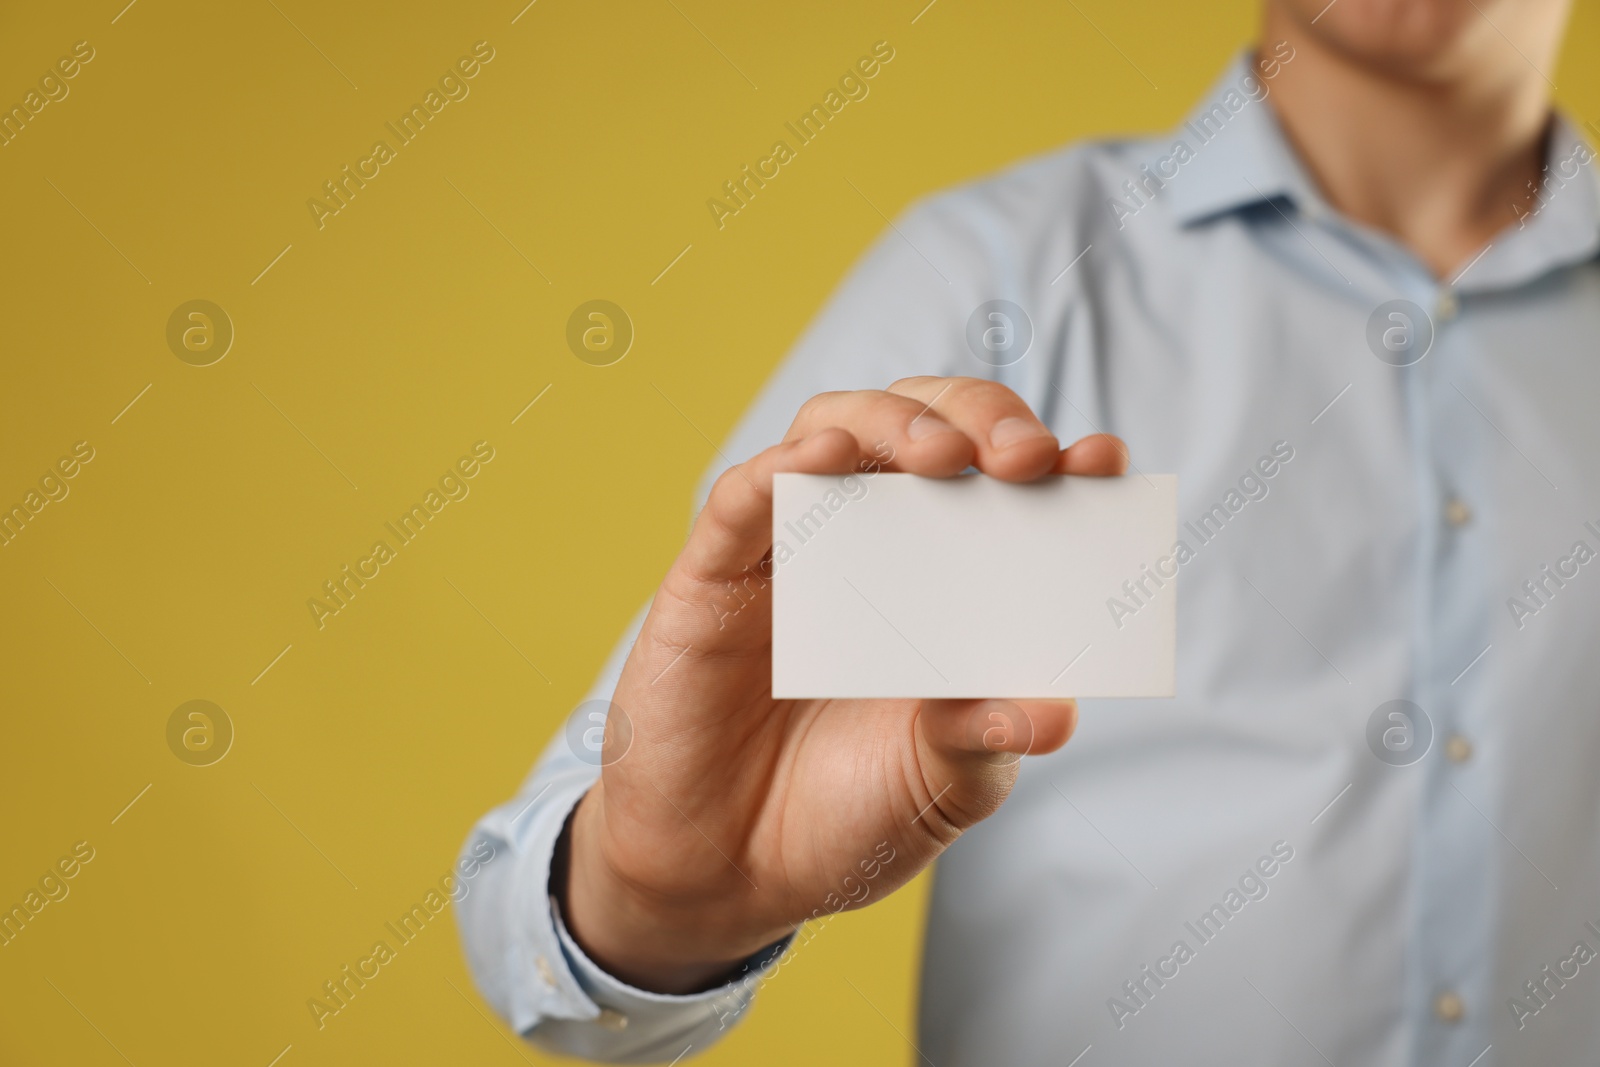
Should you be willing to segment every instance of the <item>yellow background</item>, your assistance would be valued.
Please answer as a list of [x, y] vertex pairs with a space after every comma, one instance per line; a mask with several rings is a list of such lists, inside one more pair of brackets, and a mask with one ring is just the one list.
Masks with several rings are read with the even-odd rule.
[[[0, 256], [0, 504], [17, 503], [55, 459], [86, 438], [98, 455], [1, 555], [0, 905], [14, 904], [75, 841], [89, 840], [98, 855], [0, 956], [0, 1063], [195, 1064], [310, 1064], [518, 1062], [469, 983], [451, 918], [433, 924], [319, 1033], [305, 1003], [446, 872], [473, 818], [512, 791], [677, 550], [695, 480], [745, 404], [857, 254], [909, 199], [1085, 135], [1159, 128], [1177, 120], [1255, 27], [1254, 2], [994, 3], [923, 1], [778, 5], [689, 0], [606, 3], [525, 2], [331, 5], [289, 0], [104, 2], [10, 5], [0, 20], [0, 102], [12, 103], [81, 38], [98, 54], [0, 157], [5, 233]], [[708, 1064], [908, 1063], [925, 878], [883, 905], [837, 921], [804, 950]], [[305, 603], [480, 438], [498, 454], [423, 535], [319, 632]], [[704, 203], [882, 38], [897, 55], [832, 125], [719, 233]], [[480, 39], [497, 53], [455, 102], [319, 232], [305, 204]], [[638, 334], [625, 360], [604, 369], [580, 363], [564, 344], [570, 311], [598, 297], [626, 307]], [[195, 297], [221, 304], [237, 329], [227, 358], [202, 369], [178, 361], [164, 340], [172, 309]], [[186, 766], [166, 746], [168, 715], [196, 697], [217, 702], [237, 728], [232, 750], [212, 767]], [[1580, 9], [1556, 80], [1569, 107], [1600, 118], [1596, 12]]]

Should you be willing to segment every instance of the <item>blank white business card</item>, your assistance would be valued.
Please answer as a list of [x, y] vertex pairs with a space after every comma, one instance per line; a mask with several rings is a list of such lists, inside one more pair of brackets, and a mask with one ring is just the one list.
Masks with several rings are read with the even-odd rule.
[[1053, 476], [1021, 486], [974, 474], [944, 480], [885, 472], [844, 476], [777, 474], [774, 487], [773, 695], [777, 698], [927, 698], [1155, 697], [1174, 695], [1176, 595], [1176, 476], [1135, 474], [1111, 478]]

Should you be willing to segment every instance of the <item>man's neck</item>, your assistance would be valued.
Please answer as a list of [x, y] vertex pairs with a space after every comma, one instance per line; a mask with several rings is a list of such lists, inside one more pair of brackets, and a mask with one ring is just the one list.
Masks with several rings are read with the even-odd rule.
[[1297, 54], [1294, 62], [1274, 84], [1270, 99], [1291, 142], [1330, 204], [1349, 217], [1390, 234], [1412, 250], [1440, 278], [1450, 278], [1527, 207], [1542, 172], [1550, 105], [1542, 74], [1528, 66], [1503, 65], [1500, 79], [1409, 81], [1363, 65], [1339, 53], [1269, 4], [1262, 40], [1289, 40]]

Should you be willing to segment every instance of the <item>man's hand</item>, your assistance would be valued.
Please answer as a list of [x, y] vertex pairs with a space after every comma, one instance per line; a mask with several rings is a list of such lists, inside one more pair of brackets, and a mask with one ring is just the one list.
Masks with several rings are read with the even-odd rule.
[[774, 700], [771, 695], [770, 561], [774, 473], [849, 474], [893, 456], [882, 468], [932, 477], [954, 477], [970, 465], [995, 478], [1022, 483], [1053, 473], [1117, 476], [1127, 465], [1122, 442], [1105, 434], [1084, 438], [1065, 450], [1013, 391], [978, 378], [905, 378], [886, 391], [824, 393], [805, 403], [783, 441], [721, 475], [650, 609], [612, 698], [633, 724], [627, 756], [607, 766], [572, 817], [563, 910], [570, 931], [590, 956], [610, 973], [645, 989], [678, 994], [713, 985], [742, 960], [818, 913], [864, 904], [907, 882], [969, 827], [996, 811], [1015, 781], [1020, 754], [1051, 752], [1066, 743], [1076, 724], [1075, 702], [976, 700]]

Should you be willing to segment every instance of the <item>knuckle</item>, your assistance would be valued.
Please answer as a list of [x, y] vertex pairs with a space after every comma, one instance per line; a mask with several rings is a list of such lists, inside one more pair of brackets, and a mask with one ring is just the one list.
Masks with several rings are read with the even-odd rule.
[[952, 845], [964, 832], [967, 827], [940, 808], [939, 804], [934, 804], [914, 825], [921, 836], [936, 849], [941, 851]]
[[986, 379], [963, 376], [951, 379], [951, 397], [961, 403], [978, 403], [1000, 407], [1017, 407], [1026, 408], [1026, 404], [1018, 394], [1006, 385]]
[[713, 501], [724, 502], [732, 493], [736, 492], [741, 483], [741, 472], [738, 466], [734, 465], [727, 468], [720, 473], [715, 480], [708, 498], [708, 502]]
[[826, 391], [814, 395], [806, 400], [801, 406], [797, 414], [797, 421], [815, 419], [822, 413], [836, 406], [839, 400], [847, 394], [843, 391]]
[[945, 380], [937, 376], [922, 375], [901, 378], [891, 383], [887, 390], [888, 392], [903, 395], [910, 395], [932, 386], [936, 388]]
[[941, 849], [949, 846], [964, 833], [996, 812], [1006, 798], [1015, 779], [1015, 764], [1009, 766], [993, 764], [931, 804], [918, 822], [922, 832]]
[[714, 481], [703, 511], [708, 514], [722, 526], [726, 526], [732, 521], [732, 517], [747, 505], [751, 489], [744, 465], [735, 465], [724, 470]]

